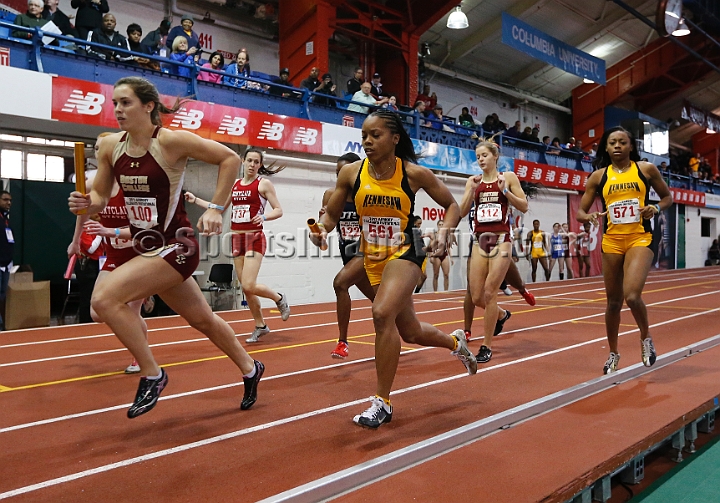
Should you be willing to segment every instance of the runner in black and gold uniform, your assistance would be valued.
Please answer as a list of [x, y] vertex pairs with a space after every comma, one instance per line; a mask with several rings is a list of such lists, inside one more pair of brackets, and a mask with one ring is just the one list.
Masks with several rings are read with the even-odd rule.
[[427, 346], [448, 348], [462, 361], [470, 374], [477, 373], [477, 362], [467, 347], [463, 331], [458, 329], [449, 336], [428, 323], [420, 323], [414, 311], [412, 295], [421, 274], [421, 267], [426, 258], [421, 249], [422, 245], [419, 232], [413, 233], [413, 212], [416, 192], [423, 188], [432, 199], [445, 209], [445, 226], [439, 229], [435, 254], [442, 254], [448, 245], [448, 229], [456, 226], [459, 220], [458, 206], [449, 191], [430, 170], [417, 165], [412, 141], [404, 130], [400, 117], [391, 111], [381, 110], [369, 115], [362, 125], [363, 147], [368, 159], [346, 165], [340, 170], [336, 187], [320, 220], [322, 234], [311, 234], [311, 240], [318, 246], [325, 238], [327, 229], [335, 227], [349, 194], [354, 199], [361, 227], [361, 249], [364, 253], [364, 264], [368, 278], [376, 293], [373, 305], [373, 317], [376, 331], [375, 358], [378, 381], [371, 407], [353, 419], [356, 424], [370, 428], [376, 428], [392, 419], [392, 408], [389, 398], [399, 359], [401, 341]]
[[[627, 303], [639, 327], [641, 340], [642, 360], [645, 366], [652, 366], [656, 359], [655, 347], [649, 334], [647, 311], [641, 295], [653, 258], [653, 253], [650, 247], [652, 239], [650, 220], [654, 215], [672, 205], [672, 196], [658, 169], [652, 163], [641, 162], [634, 137], [620, 126], [606, 131], [600, 141], [595, 166], [597, 170], [589, 177], [577, 216], [578, 222], [598, 224], [598, 217], [606, 216], [602, 247], [602, 267], [607, 296], [606, 321], [606, 331], [610, 348], [610, 355], [604, 367], [604, 374], [617, 370], [620, 356], [618, 352], [618, 333], [623, 300]], [[601, 197], [604, 211], [587, 214], [596, 196]], [[661, 198], [660, 204], [650, 205], [648, 195], [651, 186]]]

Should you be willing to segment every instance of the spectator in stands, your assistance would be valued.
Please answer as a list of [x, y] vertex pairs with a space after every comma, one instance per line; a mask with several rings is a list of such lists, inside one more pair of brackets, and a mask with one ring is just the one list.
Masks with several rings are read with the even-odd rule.
[[515, 138], [520, 138], [522, 133], [521, 130], [521, 121], [517, 120], [514, 125], [505, 131], [504, 135], [508, 137]]
[[[208, 68], [219, 71], [223, 71], [225, 64], [224, 56], [220, 52], [216, 51], [210, 55], [208, 63], [203, 64], [201, 68]], [[198, 80], [203, 81], [220, 84], [222, 83], [223, 76], [221, 74], [204, 71], [200, 71], [198, 75]]]
[[68, 16], [58, 8], [59, 0], [45, 0], [45, 4], [42, 15], [46, 21], [52, 21], [60, 30], [63, 35], [74, 37], [78, 37], [78, 33], [72, 24]]
[[107, 0], [71, 0], [71, 7], [77, 10], [75, 20], [75, 28], [78, 33], [78, 38], [85, 40], [90, 40], [87, 38], [90, 31], [99, 31], [103, 24], [103, 14], [109, 13], [109, 6]]
[[470, 128], [474, 128], [475, 124], [473, 116], [469, 114], [469, 110], [468, 107], [463, 107], [460, 115], [458, 118], [458, 123], [463, 126]]
[[575, 145], [571, 148], [570, 149], [571, 151], [580, 153], [586, 156], [586, 152], [582, 149], [583, 143], [582, 145], [582, 140], [576, 140]]
[[560, 154], [561, 150], [559, 144], [559, 139], [555, 137], [551, 143], [549, 136], [543, 136], [543, 143], [545, 146], [546, 153], [556, 155]]
[[376, 99], [380, 99], [383, 95], [383, 85], [381, 81], [381, 76], [377, 72], [373, 74], [371, 89], [371, 93]]
[[[336, 91], [336, 85], [333, 83], [331, 74], [327, 73], [323, 75], [320, 87], [317, 91], [319, 93], [330, 96], [337, 97]], [[335, 106], [336, 102], [332, 98], [328, 98], [324, 96], [315, 96], [312, 102], [319, 104], [329, 106]]]
[[532, 128], [528, 126], [528, 127], [523, 128], [525, 129], [520, 134], [520, 139], [530, 142], [533, 141]]
[[249, 54], [245, 48], [241, 48], [237, 54], [236, 59], [236, 63], [228, 65], [225, 72], [236, 76], [223, 76], [223, 83], [230, 86], [241, 88], [247, 88], [248, 81], [244, 77], [249, 77], [250, 73]]
[[567, 150], [573, 150], [573, 148], [575, 145], [576, 141], [575, 137], [570, 137], [568, 142], [564, 145], [564, 148]]
[[531, 133], [531, 141], [535, 143], [541, 143], [538, 134], [539, 136], [539, 129], [537, 128], [532, 128]]
[[430, 87], [427, 83], [423, 87], [423, 92], [418, 94], [416, 98], [415, 97], [415, 102], [419, 101], [423, 101], [425, 104], [426, 111], [431, 113], [434, 109], [437, 103], [437, 97], [435, 93], [430, 94]]
[[356, 67], [355, 69], [353, 78], [349, 79], [347, 82], [347, 93], [351, 96], [355, 94], [356, 92], [360, 91], [363, 80], [363, 69], [360, 67]]
[[160, 50], [166, 47], [165, 43], [170, 29], [171, 23], [169, 19], [163, 19], [158, 28], [150, 32], [142, 39], [141, 44], [151, 49], [151, 54], [160, 54]]
[[388, 102], [383, 105], [383, 108], [396, 112], [398, 111], [397, 103], [397, 99], [395, 95], [390, 95], [388, 98]]
[[425, 112], [426, 106], [424, 102], [420, 100], [415, 102], [413, 112], [415, 117], [409, 116], [407, 119], [407, 122], [412, 125], [417, 117], [419, 121], [419, 126], [427, 126], [426, 121], [422, 118], [425, 116]]
[[312, 92], [318, 92], [323, 86], [323, 82], [318, 79], [319, 74], [319, 70], [317, 67], [313, 67], [310, 72], [309, 76], [301, 82], [301, 87], [309, 90]]
[[587, 152], [589, 156], [594, 157], [598, 154], [597, 153], [598, 143], [594, 143], [591, 145], [591, 149]]
[[188, 45], [189, 50], [194, 48], [197, 52], [202, 48], [197, 33], [193, 31], [194, 20], [192, 16], [188, 14], [184, 14], [181, 19], [181, 25], [173, 27], [168, 34], [165, 43], [168, 48], [172, 48], [175, 37], [180, 36], [184, 36]]
[[662, 161], [659, 167], [660, 170], [664, 172], [668, 170], [667, 163], [664, 161]]
[[430, 122], [430, 128], [438, 130], [442, 130], [444, 121], [443, 116], [443, 110], [442, 106], [438, 104], [434, 107], [433, 111], [433, 115], [430, 117], [434, 120]]
[[[187, 40], [184, 36], [180, 35], [173, 40], [172, 50], [169, 59], [177, 63], [182, 63], [190, 65], [195, 65], [195, 58], [198, 56], [195, 47], [189, 49]], [[191, 75], [191, 69], [184, 66], [176, 65], [172, 65], [170, 71], [171, 74], [189, 78]]]
[[485, 120], [482, 125], [483, 133], [488, 137], [498, 132], [499, 131], [497, 123], [495, 117], [492, 115], [487, 115]]
[[508, 128], [507, 124], [500, 120], [498, 115], [497, 113], [493, 113], [492, 115], [495, 121], [497, 127], [497, 131], [495, 132], [506, 131]]
[[[289, 91], [291, 90], [282, 87], [276, 86], [271, 86], [269, 90], [269, 94], [276, 96], [280, 96], [284, 98], [299, 98], [300, 96], [297, 92]], [[280, 78], [278, 83], [284, 86], [293, 87], [293, 84], [289, 80], [289, 68], [283, 68], [280, 72]]]
[[[151, 55], [152, 53], [150, 48], [140, 43], [142, 35], [142, 29], [137, 23], [132, 23], [126, 28], [128, 48], [129, 50], [143, 54]], [[158, 62], [139, 56], [132, 56], [132, 60], [139, 66], [154, 70], [160, 70], [160, 66]]]
[[[28, 0], [28, 11], [24, 14], [18, 14], [14, 21], [15, 25], [31, 28], [40, 27], [44, 25], [49, 21], [42, 17], [44, 4], [42, 0]], [[34, 33], [22, 30], [13, 30], [11, 34], [12, 37], [24, 39], [31, 39]]]
[[[126, 38], [121, 34], [115, 30], [116, 24], [116, 20], [113, 14], [107, 13], [102, 16], [102, 27], [101, 29], [88, 32], [87, 41], [127, 50], [129, 46]], [[87, 50], [88, 54], [106, 60], [113, 60], [126, 62], [132, 60], [132, 56], [114, 51], [108, 47], [106, 48], [87, 46]]]
[[[376, 100], [371, 94], [371, 84], [368, 82], [364, 82], [361, 86], [361, 90], [355, 93], [352, 98], [352, 102], [358, 102], [373, 106], [377, 106], [382, 105], [388, 101], [388, 97], [381, 100]], [[355, 103], [351, 103], [348, 107], [348, 111], [353, 111], [358, 113], [369, 114], [369, 107]]]

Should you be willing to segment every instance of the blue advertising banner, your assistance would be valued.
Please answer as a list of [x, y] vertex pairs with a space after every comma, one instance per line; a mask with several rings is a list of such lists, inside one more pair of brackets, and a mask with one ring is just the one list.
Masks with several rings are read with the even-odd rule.
[[502, 42], [507, 45], [565, 71], [590, 80], [602, 85], [606, 85], [606, 74], [605, 61], [595, 57], [563, 42], [535, 28], [504, 12], [502, 12]]
[[[469, 175], [476, 175], [482, 173], [477, 163], [475, 151], [447, 145], [428, 142], [423, 140], [412, 139], [418, 159], [418, 164], [430, 169], [462, 174]], [[501, 156], [498, 160], [498, 171], [513, 171], [514, 166], [512, 157]]]

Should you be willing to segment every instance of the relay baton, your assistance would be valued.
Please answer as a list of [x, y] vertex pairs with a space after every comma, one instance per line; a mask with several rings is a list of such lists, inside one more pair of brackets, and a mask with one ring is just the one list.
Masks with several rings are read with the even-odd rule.
[[64, 275], [64, 278], [68, 280], [71, 279], [77, 259], [77, 256], [78, 255], [74, 254], [70, 257], [67, 268]]
[[[321, 229], [317, 222], [314, 218], [307, 218], [307, 224], [312, 233], [317, 234], [321, 234]], [[324, 238], [319, 248], [324, 251], [328, 249], [327, 241]]]
[[[84, 143], [82, 142], [75, 142], [74, 147], [74, 157], [76, 190], [85, 196], [86, 193], [85, 164]], [[79, 214], [85, 214], [88, 210], [82, 209], [76, 213]]]

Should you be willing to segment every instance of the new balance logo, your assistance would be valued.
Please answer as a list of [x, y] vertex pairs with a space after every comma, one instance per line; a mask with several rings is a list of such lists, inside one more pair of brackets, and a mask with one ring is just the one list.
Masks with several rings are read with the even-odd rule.
[[190, 110], [180, 109], [175, 115], [169, 127], [176, 127], [191, 130], [196, 130], [200, 128], [202, 124], [202, 120], [204, 117], [204, 111], [192, 109]]
[[219, 134], [227, 134], [230, 136], [242, 136], [245, 132], [245, 127], [247, 124], [247, 119], [240, 117], [232, 117], [229, 115], [225, 115], [216, 133]]
[[102, 111], [102, 106], [105, 101], [105, 96], [102, 94], [89, 92], [85, 95], [81, 90], [73, 90], [73, 91], [61, 110], [63, 112], [73, 112], [75, 109], [79, 114], [92, 115], [99, 115]]
[[293, 143], [298, 144], [302, 143], [304, 145], [314, 145], [317, 139], [318, 131], [315, 129], [301, 127], [298, 131]]
[[257, 139], [266, 139], [272, 141], [278, 141], [282, 139], [282, 133], [284, 129], [284, 124], [280, 123], [272, 123], [268, 121], [264, 121], [259, 134], [258, 133]]

